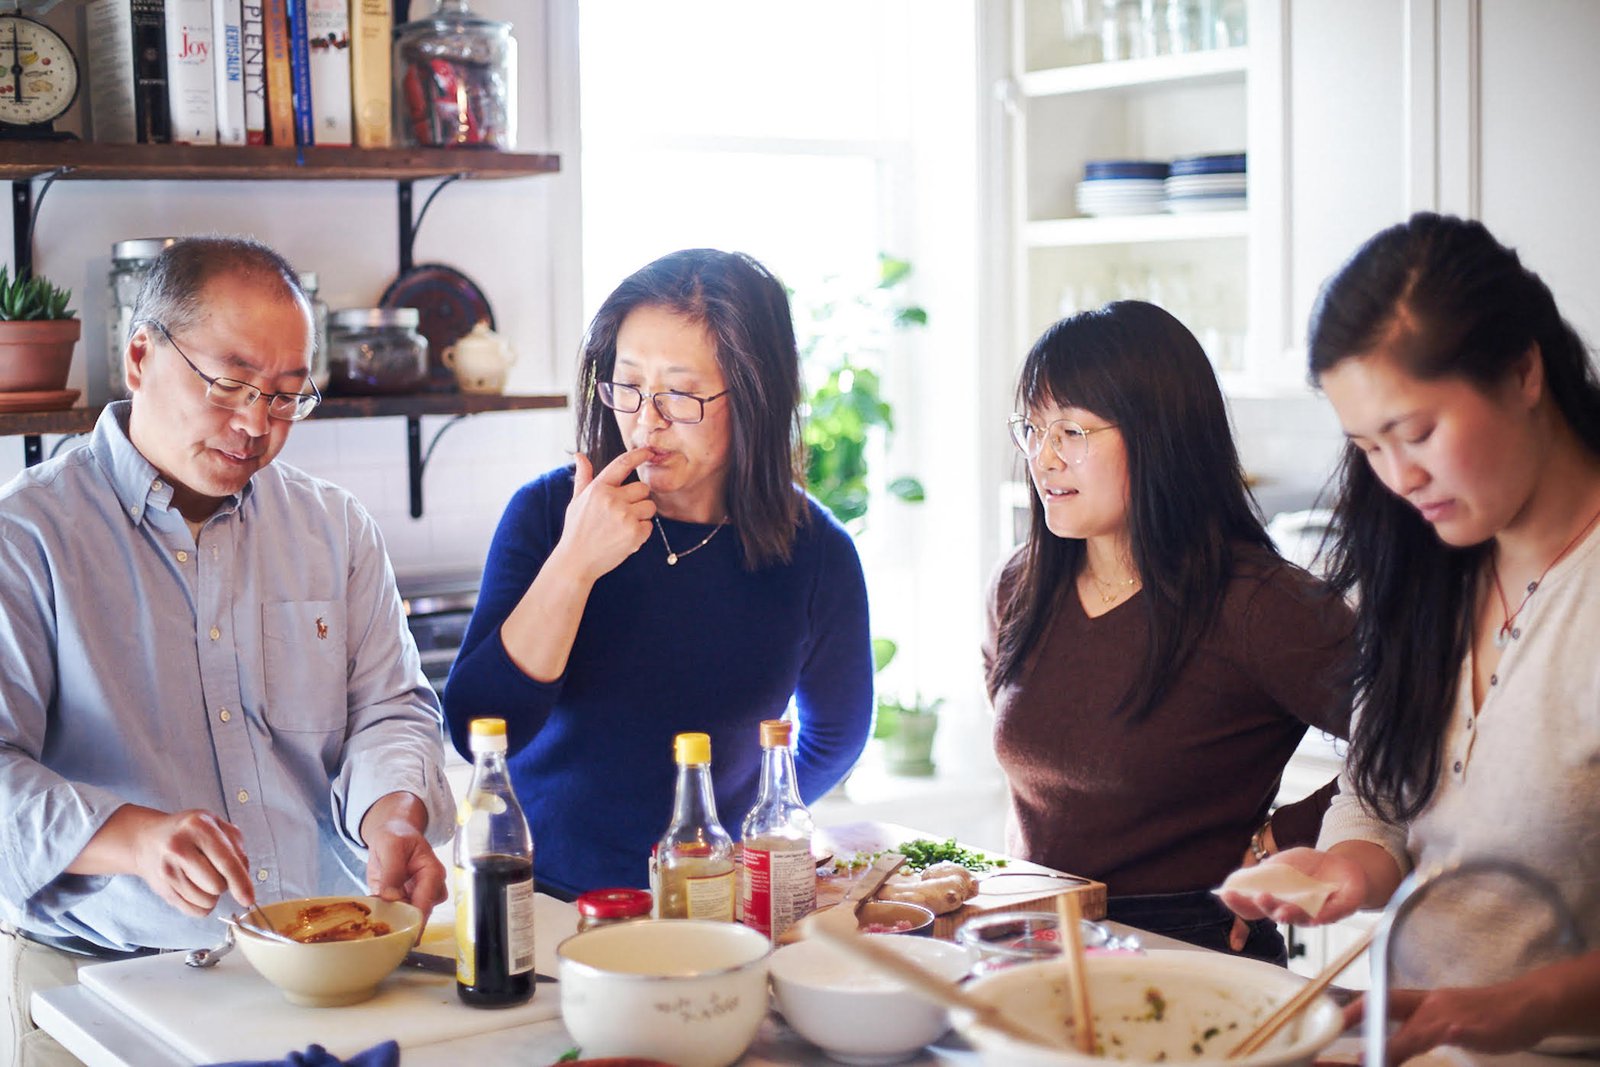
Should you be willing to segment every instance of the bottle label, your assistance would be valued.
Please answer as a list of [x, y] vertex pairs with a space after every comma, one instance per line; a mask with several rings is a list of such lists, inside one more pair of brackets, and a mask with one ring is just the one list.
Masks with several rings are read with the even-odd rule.
[[734, 873], [732, 867], [720, 874], [704, 876], [690, 876], [685, 879], [685, 893], [687, 904], [687, 919], [706, 919], [731, 922], [735, 919], [735, 894]]
[[508, 950], [508, 973], [514, 975], [528, 972], [534, 969], [535, 925], [534, 884], [531, 878], [525, 881], [511, 884], [505, 887], [506, 943]]
[[816, 864], [809, 850], [769, 850], [746, 847], [743, 851], [745, 875], [742, 886], [741, 915], [744, 924], [772, 938], [777, 938], [816, 907]]
[[476, 985], [476, 947], [473, 935], [475, 924], [475, 912], [473, 894], [473, 881], [469, 872], [457, 865], [454, 870], [456, 886], [455, 934], [457, 953], [457, 981], [462, 985], [471, 987]]

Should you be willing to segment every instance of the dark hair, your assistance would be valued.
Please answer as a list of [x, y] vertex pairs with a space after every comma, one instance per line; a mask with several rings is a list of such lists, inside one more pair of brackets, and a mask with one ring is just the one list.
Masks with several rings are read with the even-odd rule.
[[730, 470], [727, 485], [728, 520], [738, 532], [748, 570], [790, 560], [796, 532], [809, 516], [804, 495], [799, 410], [801, 394], [799, 359], [786, 289], [775, 276], [749, 255], [708, 249], [689, 249], [665, 255], [630, 275], [607, 297], [591, 323], [584, 340], [578, 373], [577, 408], [578, 447], [598, 470], [627, 450], [613, 414], [596, 399], [596, 383], [611, 379], [615, 366], [617, 337], [623, 320], [639, 306], [658, 306], [702, 323], [715, 340], [717, 361], [725, 379], [731, 416]]
[[[1127, 453], [1130, 539], [1133, 559], [1143, 580], [1150, 639], [1139, 679], [1119, 706], [1137, 720], [1155, 706], [1212, 622], [1233, 568], [1235, 550], [1241, 543], [1273, 548], [1247, 494], [1223, 399], [1209, 360], [1193, 335], [1180, 321], [1154, 304], [1122, 300], [1054, 323], [1033, 346], [1022, 370], [1016, 396], [1020, 411], [1045, 403], [1088, 409], [1119, 427]], [[1084, 541], [1052, 535], [1038, 494], [1031, 494], [1030, 533], [1001, 586], [1011, 590], [1000, 606], [996, 656], [989, 681], [991, 690], [1017, 680], [1062, 598], [1072, 594], [1085, 551]]]
[[200, 297], [206, 285], [215, 277], [234, 274], [256, 281], [281, 284], [284, 298], [299, 301], [309, 309], [309, 303], [299, 282], [297, 272], [281, 254], [251, 237], [214, 235], [181, 238], [162, 250], [152, 262], [135, 303], [131, 330], [148, 320], [159, 323], [172, 333], [180, 333], [192, 326], [204, 310]]
[[[1538, 345], [1548, 394], [1585, 447], [1600, 454], [1600, 386], [1581, 338], [1561, 316], [1549, 288], [1479, 222], [1421, 212], [1371, 238], [1324, 284], [1310, 319], [1309, 364], [1313, 381], [1350, 357], [1382, 349], [1413, 377], [1425, 380], [1460, 378], [1486, 390], [1504, 380], [1534, 345]], [[1493, 545], [1455, 547], [1443, 543], [1417, 510], [1383, 485], [1359, 449], [1347, 443], [1336, 477], [1338, 492], [1329, 552], [1329, 581], [1341, 592], [1358, 591], [1356, 717], [1348, 759], [1353, 778], [1370, 811], [1392, 820], [1411, 820], [1426, 807], [1437, 788], [1446, 729], [1457, 695], [1458, 672], [1471, 641], [1477, 582]]]

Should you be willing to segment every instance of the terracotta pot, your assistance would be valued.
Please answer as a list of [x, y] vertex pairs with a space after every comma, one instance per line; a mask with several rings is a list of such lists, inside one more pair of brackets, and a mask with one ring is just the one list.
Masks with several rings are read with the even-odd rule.
[[81, 333], [81, 319], [72, 319], [0, 322], [0, 392], [58, 391], [65, 388], [74, 350]]

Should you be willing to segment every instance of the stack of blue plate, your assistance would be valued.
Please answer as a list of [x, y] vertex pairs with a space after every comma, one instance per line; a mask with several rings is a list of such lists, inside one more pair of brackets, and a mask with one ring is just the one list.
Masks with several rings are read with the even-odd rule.
[[1092, 216], [1156, 214], [1164, 208], [1165, 184], [1169, 171], [1168, 163], [1131, 160], [1090, 160], [1085, 165], [1084, 180], [1076, 186], [1077, 209], [1083, 214]]
[[1165, 183], [1165, 209], [1175, 213], [1241, 210], [1247, 205], [1246, 157], [1244, 153], [1186, 156], [1173, 160]]

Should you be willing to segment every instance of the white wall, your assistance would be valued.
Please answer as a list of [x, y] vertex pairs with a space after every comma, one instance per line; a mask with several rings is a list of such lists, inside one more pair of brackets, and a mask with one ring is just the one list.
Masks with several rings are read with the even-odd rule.
[[[439, 195], [417, 235], [415, 261], [454, 265], [478, 283], [495, 311], [497, 328], [520, 353], [507, 392], [568, 392], [581, 330], [577, 98], [574, 91], [549, 86], [576, 85], [576, 0], [474, 0], [475, 12], [512, 21], [519, 48], [519, 150], [560, 153], [561, 174], [524, 179], [456, 183]], [[34, 244], [35, 269], [72, 289], [84, 329], [68, 384], [98, 403], [105, 398], [105, 281], [114, 240], [211, 232], [250, 233], [279, 249], [299, 268], [318, 272], [323, 297], [333, 308], [374, 305], [398, 270], [396, 187], [386, 182], [59, 182], [43, 198]], [[451, 429], [435, 451], [424, 480], [424, 518], [409, 518], [404, 419], [310, 421], [295, 427], [281, 459], [349, 487], [377, 517], [399, 573], [478, 567], [508, 495], [521, 483], [562, 461], [572, 438], [569, 411], [478, 415]], [[22, 469], [22, 440], [0, 440], [0, 481]], [[50, 23], [75, 34], [73, 4], [52, 11]], [[9, 251], [13, 232], [6, 212], [0, 233]], [[424, 419], [424, 443], [445, 419]], [[418, 208], [433, 184], [426, 181], [415, 187]]]

